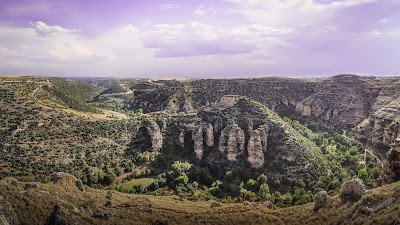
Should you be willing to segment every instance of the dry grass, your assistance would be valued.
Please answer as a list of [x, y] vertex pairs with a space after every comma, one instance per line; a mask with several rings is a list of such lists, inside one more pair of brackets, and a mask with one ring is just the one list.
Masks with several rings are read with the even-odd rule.
[[[67, 208], [71, 213], [82, 218], [85, 223], [92, 224], [225, 224], [229, 225], [236, 224], [357, 224], [392, 224], [400, 214], [400, 182], [375, 189], [371, 191], [359, 201], [352, 204], [348, 203], [342, 204], [339, 199], [334, 197], [332, 207], [323, 209], [316, 213], [312, 209], [314, 204], [310, 204], [275, 210], [271, 210], [261, 204], [223, 204], [219, 207], [211, 208], [212, 201], [182, 201], [176, 196], [162, 196], [136, 195], [113, 192], [112, 199], [112, 207], [105, 207], [106, 191], [102, 190], [87, 188], [85, 193], [81, 193], [76, 187], [64, 187], [52, 184], [41, 184], [39, 188], [27, 191], [23, 190], [24, 183], [14, 182], [11, 184], [0, 184], [0, 193], [6, 197], [13, 206], [22, 224], [43, 224], [47, 217], [51, 214], [52, 208], [56, 202]], [[396, 199], [393, 203], [379, 210], [368, 215], [363, 213], [362, 208], [369, 204], [378, 202], [389, 197]], [[112, 218], [107, 221], [92, 218], [90, 210], [80, 211], [80, 205], [87, 205], [92, 212], [100, 208], [103, 212], [114, 214]]]

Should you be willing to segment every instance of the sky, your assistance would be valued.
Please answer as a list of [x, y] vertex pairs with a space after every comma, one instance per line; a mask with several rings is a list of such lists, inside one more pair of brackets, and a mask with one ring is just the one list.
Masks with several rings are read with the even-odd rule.
[[232, 77], [287, 76], [328, 76], [345, 73], [381, 76], [400, 75], [400, 0], [218, 0], [141, 0], [0, 0], [0, 75], [86, 76], [149, 77], [225, 78]]

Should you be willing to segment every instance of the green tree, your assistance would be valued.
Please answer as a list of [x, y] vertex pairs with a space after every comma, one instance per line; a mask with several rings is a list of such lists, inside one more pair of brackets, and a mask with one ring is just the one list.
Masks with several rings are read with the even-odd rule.
[[268, 184], [264, 183], [260, 185], [260, 188], [258, 194], [259, 198], [263, 201], [269, 200], [271, 197], [269, 188]]
[[268, 178], [267, 177], [265, 174], [262, 174], [258, 176], [257, 180], [260, 185], [266, 183]]

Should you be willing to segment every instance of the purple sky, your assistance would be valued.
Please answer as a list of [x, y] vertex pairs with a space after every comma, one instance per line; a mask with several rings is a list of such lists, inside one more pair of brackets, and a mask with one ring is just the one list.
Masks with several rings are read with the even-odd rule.
[[350, 73], [381, 76], [386, 75], [400, 75], [400, 0], [210, 0], [206, 1], [192, 0], [172, 0], [168, 1], [154, 0], [30, 0], [0, 0], [0, 75], [114, 76], [145, 77], [208, 77], [291, 76], [323, 76], [344, 73]]

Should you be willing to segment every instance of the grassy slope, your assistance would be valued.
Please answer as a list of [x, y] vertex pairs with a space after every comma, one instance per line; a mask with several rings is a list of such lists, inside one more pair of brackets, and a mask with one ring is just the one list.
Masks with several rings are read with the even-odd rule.
[[124, 191], [132, 190], [134, 185], [138, 185], [142, 184], [144, 187], [148, 187], [149, 185], [155, 181], [155, 179], [151, 178], [140, 178], [138, 179], [133, 179], [123, 183], [117, 186], [117, 190], [120, 186]]
[[[91, 224], [153, 224], [157, 222], [164, 222], [160, 224], [285, 224], [393, 224], [400, 214], [400, 182], [371, 190], [362, 199], [355, 203], [341, 203], [338, 197], [334, 197], [332, 207], [313, 212], [313, 203], [293, 207], [274, 210], [270, 210], [262, 204], [223, 204], [219, 207], [211, 207], [212, 201], [200, 201], [196, 202], [186, 201], [181, 201], [175, 196], [160, 196], [136, 195], [113, 192], [112, 198], [113, 206], [105, 207], [106, 191], [102, 190], [87, 188], [85, 193], [81, 193], [76, 187], [67, 187], [51, 184], [41, 184], [38, 189], [26, 191], [22, 190], [24, 183], [14, 181], [9, 184], [0, 183], [0, 193], [13, 205], [21, 224], [42, 224], [51, 213], [53, 205], [57, 202], [68, 209], [72, 214], [81, 217], [84, 222]], [[114, 216], [108, 221], [101, 221], [91, 217], [91, 213], [87, 211], [79, 212], [78, 207], [86, 202], [92, 211], [99, 209], [106, 213], [112, 212]], [[362, 208], [390, 197], [394, 199], [392, 203], [369, 215], [362, 214]]]

